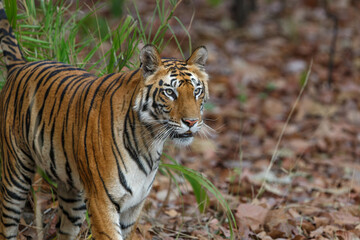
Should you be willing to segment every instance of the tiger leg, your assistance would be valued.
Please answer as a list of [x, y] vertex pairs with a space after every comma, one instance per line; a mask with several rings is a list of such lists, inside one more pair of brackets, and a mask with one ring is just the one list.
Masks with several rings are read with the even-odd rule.
[[20, 159], [15, 151], [7, 152], [4, 149], [1, 170], [1, 183], [0, 206], [0, 239], [16, 239], [20, 217], [25, 204], [35, 171], [35, 166], [32, 160], [24, 158]]
[[76, 239], [79, 233], [81, 227], [84, 220], [86, 211], [86, 207], [82, 193], [74, 189], [70, 190], [66, 188], [65, 184], [60, 183], [57, 190], [59, 206], [58, 215], [59, 220], [57, 225], [58, 233], [58, 238], [56, 239], [63, 240], [69, 240]]
[[120, 214], [120, 222], [121, 230], [125, 239], [129, 239], [129, 240], [133, 239], [135, 235], [136, 227], [143, 205], [145, 201], [142, 201], [142, 202], [126, 210]]
[[87, 207], [89, 214], [91, 225], [91, 230], [93, 239], [100, 240], [106, 239], [111, 240], [124, 240], [121, 230], [119, 222], [119, 218], [118, 209], [116, 205], [110, 200], [110, 196], [107, 193], [104, 188], [97, 188], [97, 192], [90, 194], [92, 195], [87, 195]]

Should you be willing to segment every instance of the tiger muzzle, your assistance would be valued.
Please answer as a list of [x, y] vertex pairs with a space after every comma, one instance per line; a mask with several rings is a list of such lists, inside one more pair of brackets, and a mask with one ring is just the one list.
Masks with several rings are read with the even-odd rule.
[[171, 133], [170, 137], [173, 138], [186, 138], [193, 137], [193, 132], [189, 131], [186, 132], [181, 134], [175, 132]]

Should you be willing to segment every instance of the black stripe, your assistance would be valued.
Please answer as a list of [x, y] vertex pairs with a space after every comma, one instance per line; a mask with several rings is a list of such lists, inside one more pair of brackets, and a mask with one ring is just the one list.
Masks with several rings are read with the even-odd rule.
[[[109, 236], [109, 235], [104, 232], [99, 232], [99, 234], [106, 237], [111, 240], [113, 239]], [[102, 238], [101, 237], [101, 239], [102, 239]]]
[[8, 177], [9, 183], [11, 183], [19, 189], [21, 189], [25, 194], [29, 191], [29, 187], [25, 187], [19, 183], [19, 182], [15, 180], [14, 175], [18, 180], [19, 178], [16, 172], [17, 171], [11, 170], [9, 168], [10, 163], [9, 165], [7, 165]]
[[[61, 235], [71, 236], [69, 235], [71, 234], [67, 233], [64, 232], [60, 229], [58, 231], [58, 233]], [[61, 228], [60, 227], [60, 224], [59, 225], [58, 228]], [[59, 223], [61, 222], [59, 220], [58, 224]]]
[[[6, 239], [10, 239], [15, 238], [16, 240], [17, 236], [17, 235], [6, 236], [2, 233], [0, 233], [0, 236], [4, 237]], [[17, 225], [16, 224], [16, 226], [17, 226]]]
[[[112, 196], [109, 192], [107, 188], [107, 186], [106, 186], [99, 169], [98, 163], [99, 162], [95, 161], [96, 167], [98, 174], [99, 177], [101, 181], [106, 194], [110, 201], [114, 206], [115, 207], [117, 212], [120, 212], [120, 205], [114, 200]], [[93, 151], [94, 152], [95, 152], [94, 148]]]
[[12, 46], [18, 47], [18, 44], [13, 40], [15, 39], [8, 38], [7, 39], [3, 39], [2, 42], [2, 43], [6, 43], [8, 46], [8, 48], [9, 46], [14, 53], [15, 51], [15, 49], [11, 47], [14, 47]]
[[[35, 170], [33, 169], [31, 169], [24, 165], [23, 161], [19, 160], [18, 156], [13, 152], [11, 152], [12, 156], [16, 159], [18, 160], [16, 161], [19, 165], [21, 169], [29, 173], [30, 174], [34, 174], [35, 172]], [[15, 140], [11, 138], [11, 134], [10, 137], [10, 145], [7, 138], [6, 141], [6, 143], [8, 147], [14, 150], [16, 148], [13, 143], [14, 143]], [[27, 183], [31, 185], [32, 179], [30, 178], [26, 175], [22, 174], [22, 176]]]
[[126, 83], [127, 84], [131, 81], [134, 76], [139, 70], [138, 68], [137, 70], [136, 70], [131, 74]]
[[26, 200], [26, 196], [24, 197], [19, 196], [18, 194], [13, 192], [5, 187], [6, 188], [4, 188], [7, 195], [12, 199], [19, 201], [24, 201]]
[[65, 137], [64, 128], [65, 130], [64, 124], [62, 128], [61, 141], [62, 147], [65, 159], [65, 168], [67, 179], [66, 181], [71, 188], [75, 188], [74, 184], [73, 183], [72, 173], [69, 161], [65, 147]]
[[83, 205], [82, 205], [78, 207], [72, 208], [74, 211], [83, 211], [87, 209], [85, 204]]
[[67, 198], [63, 197], [60, 195], [57, 196], [63, 201], [67, 203], [75, 203], [81, 201], [82, 201], [82, 199], [74, 198]]
[[[110, 96], [110, 107], [111, 107], [110, 111], [111, 119], [110, 118], [111, 132], [113, 141], [112, 150], [115, 146], [116, 151], [120, 158], [124, 167], [124, 170], [127, 172], [126, 164], [125, 163], [120, 150], [119, 148], [119, 144], [116, 141], [115, 131], [114, 126], [115, 128], [114, 120], [113, 107], [117, 105], [113, 104], [113, 98], [118, 89], [120, 89], [120, 88], [122, 85], [126, 76], [126, 74], [122, 74], [119, 78], [114, 81], [114, 84], [110, 84], [103, 97], [107, 96], [108, 91], [112, 90], [113, 91], [111, 95]], [[113, 87], [117, 81], [118, 80], [120, 80], [120, 84], [113, 90], [112, 89]], [[114, 153], [117, 163], [117, 165], [119, 165], [118, 160], [115, 153]], [[104, 98], [101, 100], [104, 101]], [[123, 105], [125, 103], [124, 101]], [[112, 85], [111, 87], [109, 86]]]
[[156, 88], [153, 93], [152, 99], [153, 101], [152, 107], [155, 109], [158, 108], [158, 104], [156, 102], [156, 96], [158, 92], [158, 90], [160, 89]]
[[[138, 145], [137, 141], [135, 137], [135, 129], [136, 125], [132, 126], [132, 122], [134, 122], [134, 114], [133, 110], [130, 106], [125, 116], [124, 127], [123, 141], [124, 141], [125, 148], [131, 157], [136, 163], [141, 171], [147, 176], [148, 174], [145, 169], [143, 165], [138, 157]], [[130, 102], [131, 104], [133, 101], [133, 99], [135, 95], [136, 89], [138, 88], [138, 84], [131, 97]], [[130, 128], [132, 136], [132, 137], [130, 141], [130, 134], [128, 128]], [[132, 143], [129, 142], [131, 141], [132, 139]], [[131, 114], [132, 118], [130, 116]]]
[[0, 20], [7, 19], [6, 12], [5, 14], [5, 9], [0, 9]]
[[132, 190], [128, 185], [125, 177], [120, 167], [119, 162], [119, 161], [113, 147], [112, 148], [113, 154], [115, 158], [116, 163], [118, 172], [119, 180], [122, 186], [132, 195]]
[[[78, 221], [83, 219], [80, 217], [76, 217], [72, 216], [65, 210], [64, 209], [60, 204], [59, 206], [62, 212], [68, 219], [73, 225], [78, 226], [79, 223], [76, 224], [77, 220]], [[81, 228], [81, 225], [80, 226]]]
[[124, 224], [120, 223], [120, 226], [122, 230], [126, 229], [133, 226], [135, 223], [135, 222], [128, 224]]
[[2, 213], [2, 217], [5, 218], [10, 219], [14, 221], [15, 221], [16, 225], [20, 220], [20, 218], [15, 218], [17, 217], [10, 216], [4, 213]]
[[[90, 175], [91, 171], [89, 161], [88, 151], [87, 151], [88, 129], [90, 118], [90, 114], [93, 109], [93, 105], [98, 92], [100, 88], [105, 81], [102, 81], [97, 87], [95, 90], [95, 92], [91, 100], [90, 105], [88, 109], [87, 115], [86, 117], [85, 126], [84, 143], [85, 156], [86, 160], [87, 163], [85, 167], [87, 167], [87, 171]], [[92, 82], [88, 85], [86, 90], [84, 94], [84, 101], [85, 103], [89, 92], [92, 85], [95, 81], [90, 81]], [[114, 75], [115, 74], [110, 74], [106, 76], [105, 79], [109, 79], [110, 77]], [[95, 157], [94, 157], [96, 165], [98, 164]], [[94, 180], [95, 179], [91, 178], [92, 182], [94, 182]], [[87, 174], [84, 175], [88, 178]], [[82, 164], [82, 161], [80, 161], [80, 164]]]
[[12, 207], [7, 207], [7, 206], [3, 204], [2, 207], [8, 211], [13, 213], [16, 214], [20, 215], [21, 213], [22, 212], [17, 209], [11, 208]]
[[[22, 106], [24, 102], [25, 94], [23, 91], [20, 98], [19, 99], [19, 94], [20, 90], [26, 89], [27, 84], [30, 80], [35, 71], [35, 69], [26, 69], [21, 68], [17, 73], [14, 79], [19, 79], [19, 74], [23, 72], [24, 72], [24, 76], [23, 76], [21, 81], [19, 85], [18, 83], [17, 85], [14, 98], [15, 98], [15, 103], [14, 116], [13, 120], [14, 120], [13, 125], [14, 127], [16, 117], [15, 117], [17, 113], [21, 112]], [[20, 111], [17, 110], [18, 104], [20, 108]], [[35, 78], [36, 78], [39, 76], [37, 75]], [[25, 75], [30, 74], [27, 76]]]
[[[83, 86], [82, 85], [86, 83], [85, 81], [79, 82], [78, 80], [76, 88], [73, 90], [73, 94], [69, 97], [69, 100], [66, 110], [65, 124], [66, 130], [68, 126], [68, 120], [70, 120], [69, 117], [70, 111], [72, 110], [72, 106], [71, 108], [73, 102], [75, 98], [78, 94], [79, 89]], [[51, 115], [49, 120], [50, 122], [51, 120]], [[74, 141], [73, 142], [74, 144]]]

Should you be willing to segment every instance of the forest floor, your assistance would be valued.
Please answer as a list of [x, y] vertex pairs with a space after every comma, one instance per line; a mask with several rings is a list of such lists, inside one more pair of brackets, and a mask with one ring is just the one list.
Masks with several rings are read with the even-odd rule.
[[[236, 219], [235, 239], [359, 239], [360, 235], [360, 16], [360, 5], [358, 1], [331, 1], [327, 8], [319, 1], [259, 1], [256, 11], [250, 14], [244, 26], [238, 28], [231, 17], [231, 1], [224, 1], [215, 7], [210, 6], [208, 1], [183, 1], [175, 12], [185, 26], [189, 26], [193, 46], [205, 45], [209, 52], [207, 70], [210, 76], [210, 98], [205, 116], [207, 124], [217, 132], [208, 138], [196, 138], [193, 144], [185, 149], [176, 148], [169, 143], [165, 152], [183, 165], [201, 172], [214, 183], [228, 202]], [[214, 196], [210, 195], [210, 205], [203, 213], [199, 213], [190, 184], [180, 178], [178, 187], [174, 183], [169, 187], [170, 179], [159, 173], [145, 207], [138, 229], [138, 239], [230, 239], [230, 233], [228, 223]], [[56, 201], [52, 201], [49, 193], [43, 193], [47, 208], [48, 233], [54, 233]], [[334, 21], [331, 14], [338, 20], [338, 25], [331, 84], [329, 86], [329, 55], [334, 34]], [[151, 18], [153, 1], [138, 1], [139, 13]], [[163, 56], [174, 56], [175, 45], [164, 48]], [[28, 229], [21, 234], [24, 240], [34, 232]], [[186, 39], [186, 35], [179, 27], [177, 35], [181, 39]], [[310, 69], [310, 74], [306, 85], [303, 80]], [[186, 48], [186, 40], [182, 45]]]

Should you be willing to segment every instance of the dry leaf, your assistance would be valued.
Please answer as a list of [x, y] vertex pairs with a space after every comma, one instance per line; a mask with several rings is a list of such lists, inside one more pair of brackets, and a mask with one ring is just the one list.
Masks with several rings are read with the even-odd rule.
[[258, 205], [248, 204], [241, 204], [237, 207], [235, 216], [239, 225], [248, 227], [253, 231], [257, 232], [256, 231], [260, 230], [264, 222], [268, 209]]

